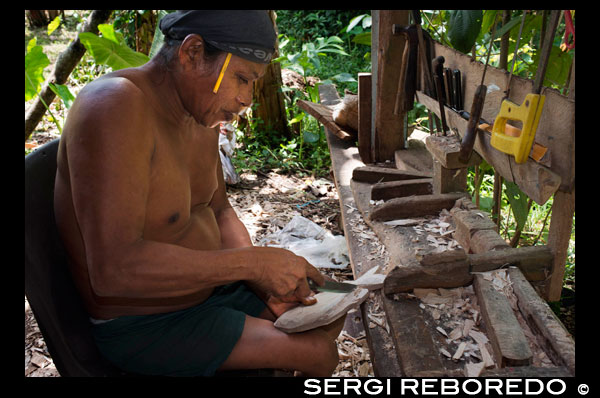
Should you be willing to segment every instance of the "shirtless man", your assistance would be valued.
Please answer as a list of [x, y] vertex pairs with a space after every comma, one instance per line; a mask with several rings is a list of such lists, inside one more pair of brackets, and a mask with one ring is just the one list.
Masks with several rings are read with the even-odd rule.
[[308, 376], [330, 376], [339, 361], [334, 341], [343, 324], [343, 318], [331, 326], [295, 334], [286, 334], [273, 327], [273, 320], [292, 305], [310, 305], [316, 303], [307, 283], [308, 276], [322, 286], [323, 276], [303, 258], [281, 248], [253, 247], [249, 234], [228, 202], [218, 151], [218, 122], [228, 121], [251, 104], [254, 82], [263, 75], [274, 49], [275, 33], [266, 11], [179, 11], [164, 17], [160, 26], [165, 36], [165, 46], [147, 65], [112, 72], [85, 86], [71, 107], [60, 142], [55, 192], [55, 211], [58, 228], [68, 253], [71, 272], [92, 321], [94, 336], [101, 353], [118, 367], [131, 373], [192, 376], [214, 374], [215, 370], [268, 368], [297, 370]]

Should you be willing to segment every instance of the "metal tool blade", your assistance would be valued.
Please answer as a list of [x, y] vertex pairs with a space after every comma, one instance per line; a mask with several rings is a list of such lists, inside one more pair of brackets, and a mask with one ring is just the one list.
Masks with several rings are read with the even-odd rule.
[[347, 293], [353, 291], [357, 286], [353, 284], [348, 283], [344, 283], [332, 281], [325, 281], [325, 284], [322, 286], [316, 285], [318, 284], [309, 278], [308, 280], [309, 286], [313, 291], [329, 292], [342, 293]]

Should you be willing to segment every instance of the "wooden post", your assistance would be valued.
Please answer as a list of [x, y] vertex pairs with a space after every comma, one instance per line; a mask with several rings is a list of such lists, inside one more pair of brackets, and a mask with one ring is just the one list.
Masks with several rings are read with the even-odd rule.
[[395, 151], [403, 148], [405, 139], [404, 122], [405, 112], [401, 112], [397, 115], [393, 114], [396, 101], [398, 82], [401, 69], [401, 62], [406, 40], [403, 35], [397, 36], [392, 35], [392, 25], [396, 24], [405, 26], [409, 24], [409, 10], [372, 10], [373, 19], [372, 52], [372, 68], [373, 106], [371, 127], [372, 131], [372, 147], [374, 151], [374, 162], [394, 161]]
[[[575, 188], [570, 192], [564, 192], [559, 190], [555, 193], [549, 230], [548, 244], [554, 256], [552, 271], [550, 282], [546, 287], [546, 299], [551, 302], [560, 300], [561, 295], [570, 238], [573, 222], [573, 218], [575, 210]], [[573, 67], [570, 81], [568, 98], [575, 101], [575, 58], [573, 58]], [[574, 175], [575, 153], [575, 149], [573, 144], [572, 155], [573, 173]], [[573, 129], [573, 143], [575, 142], [575, 132]]]
[[372, 163], [371, 128], [372, 100], [371, 94], [372, 82], [371, 73], [358, 73], [358, 95], [359, 99], [358, 110], [359, 115], [358, 130], [358, 149], [361, 160], [366, 164]]

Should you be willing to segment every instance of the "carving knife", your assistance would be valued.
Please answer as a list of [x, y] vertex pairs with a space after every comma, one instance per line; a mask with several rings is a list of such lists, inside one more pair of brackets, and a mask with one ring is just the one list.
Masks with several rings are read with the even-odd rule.
[[347, 293], [353, 291], [358, 285], [347, 283], [338, 282], [332, 281], [325, 281], [325, 284], [322, 286], [320, 286], [315, 282], [312, 279], [308, 278], [308, 282], [309, 286], [313, 291], [326, 292], [343, 293]]

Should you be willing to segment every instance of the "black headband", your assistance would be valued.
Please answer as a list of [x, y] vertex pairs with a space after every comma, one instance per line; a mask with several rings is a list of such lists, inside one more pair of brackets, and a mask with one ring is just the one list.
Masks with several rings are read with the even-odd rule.
[[167, 15], [161, 19], [159, 26], [165, 37], [177, 40], [183, 40], [188, 34], [199, 34], [204, 40], [220, 50], [231, 53], [248, 60], [259, 63], [269, 63], [274, 52], [276, 36], [272, 22], [266, 10], [180, 10]]

